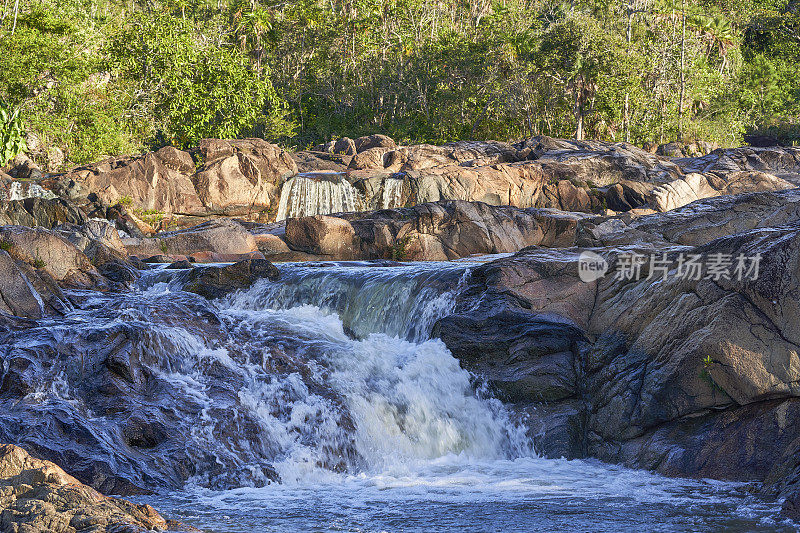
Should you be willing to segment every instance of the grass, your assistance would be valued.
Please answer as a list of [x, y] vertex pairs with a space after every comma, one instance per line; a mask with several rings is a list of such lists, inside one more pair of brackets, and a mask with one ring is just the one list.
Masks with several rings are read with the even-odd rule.
[[11, 242], [4, 240], [0, 240], [0, 250], [5, 251], [7, 252], [11, 250], [13, 246]]
[[134, 214], [144, 222], [153, 227], [157, 226], [165, 217], [165, 213], [155, 210], [149, 210], [135, 209]]
[[408, 246], [410, 239], [410, 235], [396, 241], [392, 247], [391, 253], [392, 255], [392, 259], [398, 261], [404, 261], [408, 254], [407, 246]]
[[119, 204], [125, 207], [129, 207], [133, 202], [132, 198], [129, 196], [123, 196], [119, 198], [118, 203]]

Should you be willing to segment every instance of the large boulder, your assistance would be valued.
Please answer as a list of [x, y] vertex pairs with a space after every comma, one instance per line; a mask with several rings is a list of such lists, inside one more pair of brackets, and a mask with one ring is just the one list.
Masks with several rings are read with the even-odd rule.
[[[0, 250], [0, 312], [17, 317], [37, 319], [46, 315], [45, 302], [51, 299], [45, 300], [30, 281], [29, 276], [32, 271], [17, 263], [5, 250]], [[61, 303], [59, 307], [63, 308], [65, 299], [57, 286], [53, 288], [54, 282], [50, 288], [59, 298]]]
[[103, 285], [103, 278], [85, 254], [68, 240], [57, 233], [40, 228], [31, 228], [20, 226], [1, 226], [0, 231], [0, 240], [8, 253], [15, 259], [39, 270], [58, 282], [68, 286], [95, 288]]
[[228, 140], [206, 139], [201, 142], [197, 150], [203, 162], [193, 179], [194, 186], [203, 205], [210, 210], [220, 212], [237, 212], [243, 210], [276, 207], [279, 188], [283, 181], [297, 173], [297, 166], [289, 154], [277, 146], [260, 139]]
[[394, 148], [396, 145], [395, 141], [386, 135], [376, 134], [364, 136], [355, 139], [354, 143], [357, 154], [374, 148]]
[[278, 279], [280, 274], [277, 268], [267, 260], [261, 259], [247, 259], [234, 264], [220, 267], [213, 266], [201, 268], [196, 268], [190, 271], [184, 290], [195, 293], [210, 299], [219, 298], [231, 292], [249, 288], [257, 280], [266, 278], [272, 280]]
[[73, 204], [60, 198], [50, 199], [38, 197], [33, 197], [24, 199], [0, 202], [0, 225], [40, 226], [46, 228], [52, 228], [58, 225], [67, 223], [80, 225], [86, 222], [87, 218], [85, 214]]
[[331, 216], [317, 215], [313, 216], [287, 219], [284, 237], [290, 248], [311, 254], [345, 260], [358, 258], [358, 244], [353, 227], [347, 220]]
[[334, 216], [314, 216], [287, 220], [283, 238], [291, 249], [325, 258], [342, 260], [357, 259], [447, 260], [482, 254], [514, 252], [531, 245], [554, 246], [575, 243], [577, 226], [581, 216], [536, 209], [524, 210], [508, 207], [497, 207], [477, 202], [447, 201], [419, 205], [409, 208], [383, 210], [368, 214], [341, 214]]
[[178, 255], [189, 256], [204, 252], [229, 255], [243, 255], [258, 251], [256, 240], [253, 235], [246, 231], [243, 226], [229, 219], [215, 219], [187, 229], [162, 233], [152, 238], [127, 238], [122, 241], [129, 254], [146, 257], [162, 254], [167, 255]]
[[49, 531], [69, 533], [83, 531], [122, 531], [185, 530], [179, 523], [166, 520], [150, 506], [134, 504], [125, 500], [108, 497], [81, 483], [52, 462], [34, 458], [21, 448], [10, 444], [0, 444], [0, 530], [10, 533], [26, 533], [38, 531]]
[[[588, 217], [578, 221], [577, 240], [597, 245], [589, 250], [601, 257], [610, 268], [605, 276], [585, 278], [579, 269], [581, 250], [531, 248], [473, 269], [454, 314], [439, 321], [435, 329], [464, 367], [484, 377], [501, 396], [515, 403], [514, 411], [531, 414], [531, 429], [543, 455], [589, 456], [672, 475], [763, 482], [776, 491], [788, 490], [800, 474], [796, 461], [800, 448], [797, 429], [800, 419], [800, 315], [796, 295], [800, 289], [800, 194], [794, 190], [706, 199], [669, 212], [639, 217]], [[672, 269], [666, 273], [644, 260], [639, 277], [618, 275], [632, 252], [663, 261]], [[676, 276], [677, 264], [696, 253], [707, 263], [699, 276]], [[709, 265], [716, 259], [728, 259], [729, 276], [715, 276]], [[740, 258], [749, 269], [759, 256], [759, 271], [737, 276], [735, 269]], [[537, 437], [544, 427], [551, 433], [545, 438]]]
[[192, 183], [191, 177], [195, 169], [195, 165], [190, 154], [171, 147], [165, 147], [156, 152], [151, 152], [137, 158], [116, 158], [76, 169], [59, 180], [63, 183], [75, 182], [87, 194], [93, 194], [106, 205], [113, 205], [119, 202], [129, 203], [138, 209], [174, 213], [196, 213], [204, 211], [203, 205]]

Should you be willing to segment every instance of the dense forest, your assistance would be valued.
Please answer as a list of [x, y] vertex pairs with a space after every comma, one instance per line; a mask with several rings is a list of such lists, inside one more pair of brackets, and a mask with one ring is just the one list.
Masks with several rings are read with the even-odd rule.
[[41, 154], [46, 147], [60, 148], [69, 164], [165, 145], [190, 146], [203, 137], [259, 136], [296, 149], [334, 138], [380, 132], [404, 141], [440, 142], [461, 139], [515, 139], [538, 134], [642, 143], [702, 139], [725, 145], [739, 144], [747, 133], [770, 134], [789, 144], [800, 140], [800, 80], [800, 3], [796, 0], [575, 0], [561, 3], [541, 0], [3, 0], [0, 23], [0, 98], [6, 139], [13, 128], [35, 132]]

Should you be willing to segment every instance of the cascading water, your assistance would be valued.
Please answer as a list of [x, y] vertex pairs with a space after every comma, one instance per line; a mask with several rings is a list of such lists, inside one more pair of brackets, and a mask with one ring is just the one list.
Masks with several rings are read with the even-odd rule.
[[9, 201], [22, 200], [29, 198], [37, 198], [52, 199], [56, 198], [56, 195], [50, 191], [43, 188], [39, 185], [35, 183], [25, 183], [23, 186], [23, 182], [13, 181], [10, 186], [7, 195]]
[[403, 206], [403, 192], [404, 180], [396, 178], [385, 178], [382, 183], [380, 209], [389, 209]]
[[98, 486], [127, 490], [131, 485], [161, 489], [158, 495], [140, 498], [167, 514], [210, 531], [483, 531], [659, 529], [695, 531], [699, 529], [786, 529], [791, 526], [775, 522], [776, 505], [758, 500], [741, 485], [670, 479], [593, 462], [537, 459], [522, 428], [513, 423], [501, 403], [486, 396], [440, 340], [429, 338], [433, 323], [452, 309], [455, 296], [471, 267], [469, 263], [379, 264], [282, 264], [280, 281], [259, 281], [249, 289], [213, 303], [180, 290], [185, 276], [179, 271], [152, 271], [141, 281], [141, 291], [126, 295], [73, 295], [78, 308], [66, 317], [42, 322], [38, 328], [0, 334], [0, 438], [85, 469], [74, 472]]
[[392, 177], [383, 178], [377, 193], [372, 198], [367, 198], [347, 181], [342, 173], [330, 172], [317, 172], [315, 173], [304, 173], [288, 180], [282, 187], [276, 221], [281, 221], [287, 218], [355, 211], [396, 208], [404, 206], [403, 197], [404, 179]]
[[356, 211], [360, 209], [360, 198], [358, 193], [341, 173], [320, 173], [301, 174], [288, 180], [282, 187], [276, 219], [278, 221], [288, 218], [325, 214]]

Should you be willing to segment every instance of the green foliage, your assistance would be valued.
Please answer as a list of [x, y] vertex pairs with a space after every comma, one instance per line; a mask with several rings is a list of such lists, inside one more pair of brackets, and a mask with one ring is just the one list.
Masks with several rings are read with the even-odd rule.
[[167, 145], [190, 147], [203, 137], [262, 137], [292, 147], [304, 147], [334, 138], [382, 132], [404, 142], [443, 142], [466, 138], [511, 140], [538, 134], [647, 142], [699, 137], [729, 145], [741, 143], [746, 132], [785, 131], [788, 140], [800, 117], [800, 90], [795, 73], [800, 57], [800, 4], [786, 0], [639, 0], [635, 1], [455, 0], [291, 0], [133, 0], [124, 4], [107, 0], [33, 0], [21, 2], [15, 28], [7, 11], [0, 18], [0, 96], [47, 145], [61, 146], [71, 163]]
[[111, 38], [110, 49], [123, 75], [137, 83], [136, 103], [152, 120], [149, 129], [156, 144], [170, 144], [181, 147], [194, 146], [200, 139], [209, 137], [232, 138], [253, 135], [258, 131], [273, 137], [292, 135], [294, 126], [290, 121], [284, 120], [284, 103], [277, 95], [268, 77], [269, 73], [265, 67], [258, 70], [251, 68], [246, 55], [236, 48], [199, 46], [194, 42], [193, 27], [189, 22], [177, 18], [140, 14], [132, 20], [128, 26]]
[[7, 252], [11, 250], [13, 246], [9, 241], [4, 240], [0, 240], [0, 250], [5, 251]]
[[397, 240], [396, 240], [391, 249], [392, 260], [399, 261], [403, 261], [407, 259], [408, 253], [407, 249], [410, 241], [410, 236], [406, 236], [402, 238]]
[[27, 150], [25, 139], [23, 133], [23, 129], [18, 109], [11, 110], [0, 103], [0, 167], [3, 167], [19, 154]]

